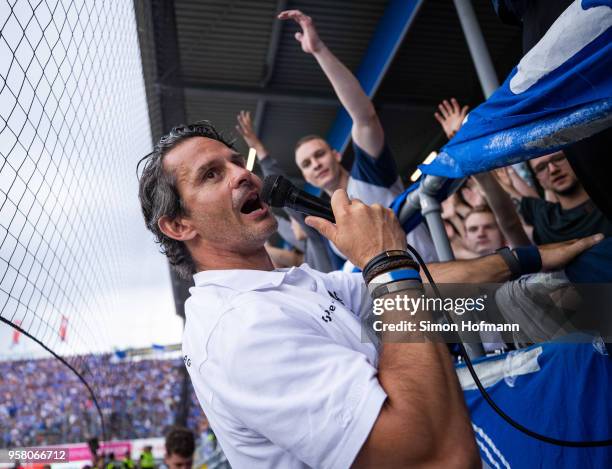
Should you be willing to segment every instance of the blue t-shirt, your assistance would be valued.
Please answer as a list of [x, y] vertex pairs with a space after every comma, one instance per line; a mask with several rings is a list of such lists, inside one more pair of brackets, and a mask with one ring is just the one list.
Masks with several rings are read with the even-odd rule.
[[387, 144], [385, 143], [380, 155], [376, 158], [370, 155], [354, 143], [353, 144], [354, 153], [355, 157], [350, 172], [347, 190], [348, 196], [352, 199], [358, 199], [368, 205], [376, 203], [385, 206], [389, 206], [392, 202], [403, 190], [403, 185], [399, 177], [396, 164]]

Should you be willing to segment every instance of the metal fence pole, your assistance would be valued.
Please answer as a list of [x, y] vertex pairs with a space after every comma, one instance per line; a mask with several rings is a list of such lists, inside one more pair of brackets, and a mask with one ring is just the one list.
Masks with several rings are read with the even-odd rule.
[[442, 262], [454, 260], [454, 256], [445, 228], [441, 215], [441, 206], [435, 196], [440, 189], [446, 178], [434, 176], [427, 176], [423, 181], [422, 185], [419, 191], [419, 196], [422, 216], [424, 216], [431, 234], [438, 258]]
[[454, 0], [454, 2], [470, 53], [486, 100], [499, 86], [499, 82], [487, 47], [470, 0]]

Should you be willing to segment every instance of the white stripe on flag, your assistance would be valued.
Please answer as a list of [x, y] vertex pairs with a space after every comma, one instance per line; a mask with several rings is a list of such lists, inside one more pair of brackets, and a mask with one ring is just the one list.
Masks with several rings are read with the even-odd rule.
[[506, 469], [512, 469], [508, 462], [485, 431], [472, 422], [473, 428], [478, 436], [480, 436], [483, 440], [491, 449]]
[[612, 25], [612, 8], [605, 6], [597, 6], [584, 10], [581, 5], [581, 0], [575, 0], [557, 19], [542, 38], [523, 58], [517, 67], [517, 73], [510, 81], [510, 89], [514, 94], [519, 94], [527, 90], [544, 76], [556, 69], [594, 40]]

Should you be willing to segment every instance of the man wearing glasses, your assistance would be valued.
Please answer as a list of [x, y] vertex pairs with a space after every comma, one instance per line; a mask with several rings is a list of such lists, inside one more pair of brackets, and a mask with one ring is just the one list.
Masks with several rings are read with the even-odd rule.
[[597, 233], [602, 233], [607, 237], [612, 235], [612, 223], [593, 203], [568, 162], [563, 151], [554, 153], [530, 160], [529, 164], [542, 188], [549, 191], [556, 196], [558, 203], [553, 203], [540, 198], [528, 197], [520, 197], [520, 212], [526, 223], [534, 226], [533, 239], [537, 245], [569, 240]]

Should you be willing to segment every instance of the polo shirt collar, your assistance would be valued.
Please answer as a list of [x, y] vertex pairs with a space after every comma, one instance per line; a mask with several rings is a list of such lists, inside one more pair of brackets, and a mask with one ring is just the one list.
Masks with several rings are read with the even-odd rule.
[[287, 273], [295, 268], [289, 269], [277, 269], [270, 271], [239, 269], [217, 270], [202, 271], [195, 274], [194, 279], [195, 286], [199, 287], [212, 286], [220, 286], [243, 292], [271, 288], [275, 288], [282, 284]]

